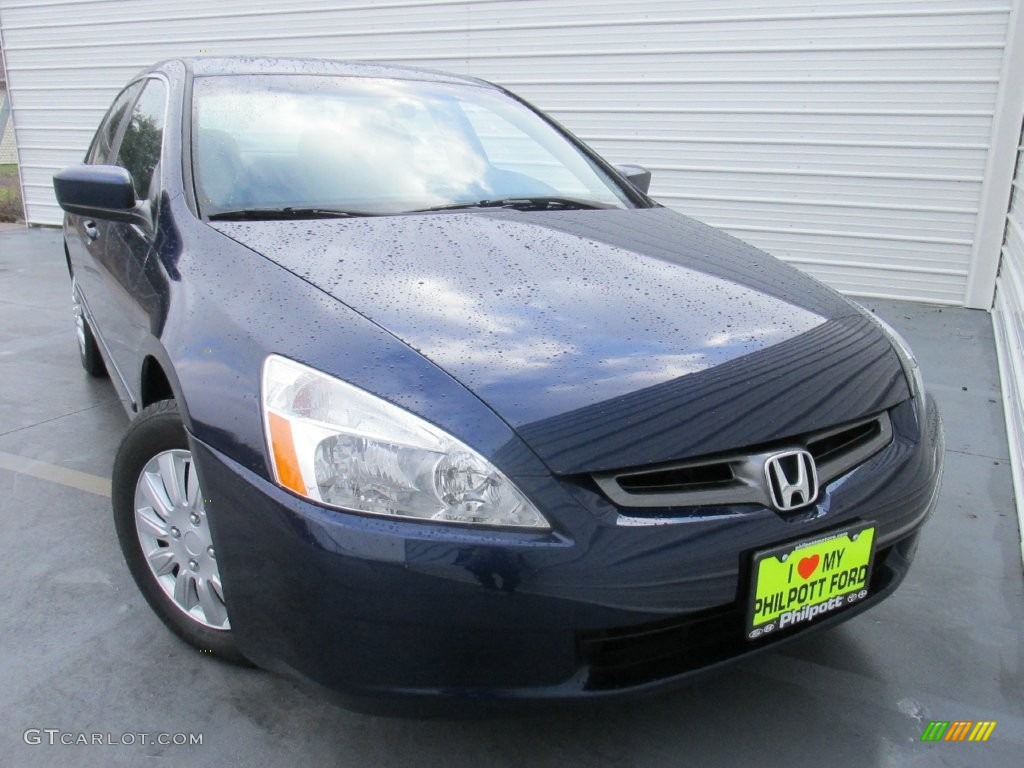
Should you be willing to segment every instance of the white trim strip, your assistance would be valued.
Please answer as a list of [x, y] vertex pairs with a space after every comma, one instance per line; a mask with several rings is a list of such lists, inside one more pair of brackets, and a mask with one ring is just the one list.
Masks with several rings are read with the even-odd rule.
[[[360, 57], [354, 60], [367, 62], [507, 59], [605, 57], [636, 57], [749, 53], [827, 53], [970, 50], [1003, 50], [1003, 42], [979, 42], [961, 43], [943, 42], [939, 43], [902, 43], [898, 44], [876, 43], [837, 45], [724, 46], [673, 48], [647, 48], [625, 49], [606, 48], [579, 50], [563, 49], [543, 50], [523, 50], [495, 52], [491, 49], [479, 52], [441, 53], [426, 52], [415, 54]], [[207, 36], [175, 39], [175, 43], [180, 46], [192, 44], [211, 46], [221, 43], [252, 42], [265, 43], [280, 40], [308, 40], [312, 35], [307, 31], [299, 33], [272, 35], [253, 35], [213, 37]], [[54, 45], [50, 43], [45, 45], [7, 46], [5, 54], [36, 50], [54, 52]], [[120, 46], [156, 46], [168, 44], [167, 38], [119, 41]], [[95, 48], [99, 50], [109, 50], [109, 45], [97, 43], [63, 45], [59, 48]], [[458, 32], [466, 31], [461, 27]]]
[[786, 256], [778, 258], [788, 263], [849, 268], [874, 271], [874, 270], [889, 271], [904, 273], [929, 274], [961, 277], [966, 277], [966, 270], [887, 264], [870, 264], [862, 262], [828, 259], [815, 259], [804, 257], [791, 257]]
[[769, 107], [623, 107], [603, 105], [593, 106], [558, 106], [549, 110], [554, 114], [570, 113], [616, 114], [693, 114], [808, 115], [863, 116], [896, 117], [968, 117], [991, 118], [994, 113], [990, 110], [947, 110], [856, 108], [791, 108]]
[[735, 174], [770, 175], [825, 177], [927, 181], [967, 183], [983, 183], [983, 177], [933, 174], [888, 173], [867, 171], [849, 171], [790, 168], [745, 168], [726, 166], [702, 165], [649, 165], [649, 171], [685, 172], [689, 173], [698, 172]]
[[[892, 300], [907, 301], [905, 294], [898, 293], [863, 291], [856, 289], [844, 288], [842, 292], [844, 296], [888, 300]], [[917, 303], [959, 307], [962, 305], [958, 298], [953, 298], [949, 299], [933, 296], [929, 296], [928, 298], [914, 299]]]
[[679, 193], [660, 193], [656, 196], [659, 200], [663, 198], [699, 201], [788, 205], [796, 205], [814, 207], [834, 207], [848, 209], [856, 209], [974, 215], [977, 209], [971, 207], [959, 207], [874, 203], [852, 200], [841, 200], [821, 198], [811, 199], [795, 198], [715, 195]]
[[[729, 231], [756, 232], [846, 238], [865, 240], [877, 240], [919, 243], [927, 243], [962, 246], [970, 247], [972, 241], [967, 239], [901, 235], [869, 232], [852, 232], [837, 230], [793, 228], [787, 227], [769, 227], [758, 225], [738, 225], [708, 220], [703, 220], [707, 225]], [[863, 264], [861, 268], [868, 269], [880, 268], [873, 265]], [[944, 273], [947, 274], [961, 274], [960, 271]], [[966, 277], [966, 270], [961, 273]], [[934, 270], [928, 269], [930, 273]]]
[[[910, 18], [1007, 14], [1007, 6], [963, 6], [949, 9], [884, 10], [808, 13], [756, 14], [724, 14], [709, 16], [637, 18], [624, 22], [620, 19], [551, 22], [547, 23], [468, 26], [438, 29], [442, 31], [490, 31], [575, 28], [594, 28], [618, 26], [692, 25], [743, 22], [819, 21], [889, 18]], [[424, 2], [406, 2], [370, 4], [331, 9], [317, 6], [303, 8], [265, 9], [244, 14], [232, 13], [214, 13], [139, 17], [137, 21], [151, 22], [247, 17], [255, 18], [288, 14], [313, 14], [337, 11], [345, 12], [424, 7], [439, 7], [466, 4], [455, 0], [428, 0]], [[34, 2], [26, 4], [5, 4], [8, 9], [18, 9], [87, 4], [91, 0], [58, 0], [58, 2]], [[46, 29], [64, 27], [83, 26], [89, 22], [76, 21], [49, 25], [41, 24], [10, 25], [8, 29]], [[487, 5], [489, 0], [475, 0], [474, 5]], [[491, 4], [502, 0], [490, 0]]]
[[615, 141], [653, 143], [732, 144], [747, 146], [764, 145], [838, 147], [910, 149], [957, 149], [987, 151], [989, 145], [982, 143], [891, 141], [839, 139], [780, 138], [772, 137], [726, 137], [697, 135], [666, 136], [656, 135], [644, 135], [640, 137], [625, 135], [599, 135], [587, 133], [579, 136], [588, 142], [603, 141]]
[[906, 84], [910, 85], [931, 84], [998, 84], [998, 78], [990, 77], [781, 77], [748, 77], [650, 78], [641, 76], [640, 79], [614, 78], [593, 79], [587, 78], [513, 79], [501, 79], [500, 84], [507, 86], [619, 85], [638, 87], [650, 85], [696, 85], [707, 84], [711, 85], [734, 84], [792, 84], [796, 85], [815, 84]]

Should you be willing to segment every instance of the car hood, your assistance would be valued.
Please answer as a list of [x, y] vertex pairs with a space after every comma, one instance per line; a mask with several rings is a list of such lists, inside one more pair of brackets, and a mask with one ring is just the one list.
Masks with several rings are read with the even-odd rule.
[[567, 474], [647, 465], [763, 443], [855, 419], [895, 404], [909, 396], [899, 360], [880, 329], [832, 290], [731, 236], [664, 208], [647, 209], [527, 212], [504, 210], [304, 221], [215, 222], [211, 226], [305, 279], [387, 330], [465, 385], [507, 422], [556, 473]]

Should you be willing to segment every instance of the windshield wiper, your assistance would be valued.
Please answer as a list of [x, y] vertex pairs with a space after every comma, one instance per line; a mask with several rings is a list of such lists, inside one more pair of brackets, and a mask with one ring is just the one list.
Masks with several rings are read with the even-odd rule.
[[506, 208], [525, 211], [544, 210], [563, 210], [602, 209], [615, 207], [609, 204], [597, 201], [555, 196], [529, 196], [527, 197], [508, 197], [442, 205], [410, 211], [412, 213], [481, 208]]
[[339, 218], [372, 216], [377, 214], [368, 212], [316, 207], [289, 207], [247, 208], [217, 212], [208, 216], [209, 220], [264, 220], [287, 219]]

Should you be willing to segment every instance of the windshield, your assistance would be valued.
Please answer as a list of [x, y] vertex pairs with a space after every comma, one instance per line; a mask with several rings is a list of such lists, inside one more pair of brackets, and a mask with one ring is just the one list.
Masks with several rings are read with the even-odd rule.
[[483, 87], [417, 81], [354, 77], [277, 75], [196, 77], [193, 93], [193, 162], [199, 202], [205, 216], [224, 216], [241, 211], [298, 214], [382, 215], [424, 210], [493, 205], [512, 198], [558, 200], [558, 207], [630, 207], [628, 197], [603, 171], [536, 113], [499, 91]]

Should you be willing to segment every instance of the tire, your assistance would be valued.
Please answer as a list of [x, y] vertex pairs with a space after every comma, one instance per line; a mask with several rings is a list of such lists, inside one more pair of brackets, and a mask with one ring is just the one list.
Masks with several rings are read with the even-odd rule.
[[81, 364], [89, 376], [96, 378], [101, 378], [107, 376], [107, 371], [99, 350], [98, 345], [91, 329], [84, 315], [81, 303], [79, 299], [77, 287], [74, 277], [72, 277], [72, 302], [76, 325], [76, 334]]
[[237, 647], [231, 631], [202, 492], [176, 402], [167, 399], [145, 407], [129, 427], [117, 451], [112, 476], [112, 502], [115, 526], [125, 561], [140, 591], [156, 614], [177, 635], [198, 650], [235, 663], [248, 664]]

